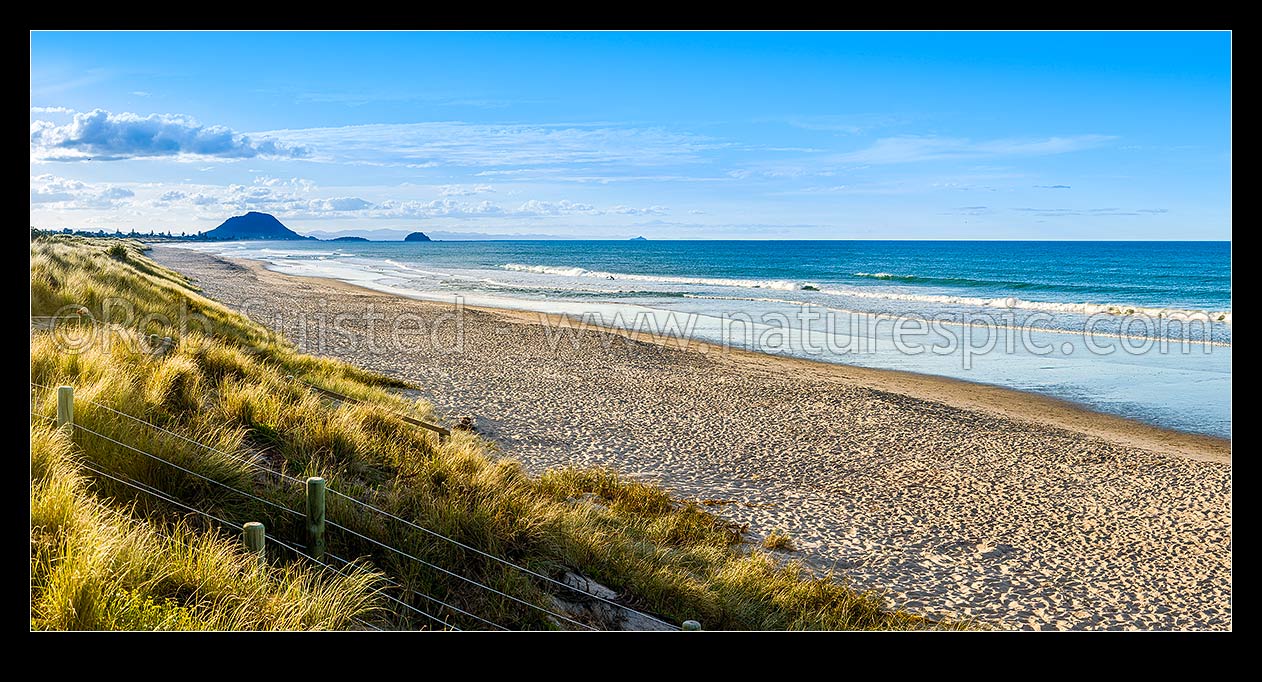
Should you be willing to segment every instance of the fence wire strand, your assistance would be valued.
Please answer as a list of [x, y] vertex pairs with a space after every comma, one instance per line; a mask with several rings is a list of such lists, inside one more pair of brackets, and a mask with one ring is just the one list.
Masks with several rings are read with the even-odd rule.
[[[240, 525], [181, 502], [151, 487], [117, 473], [109, 473], [89, 463], [84, 462], [80, 465], [94, 473], [155, 497], [165, 502], [203, 516], [237, 530]], [[339, 575], [348, 578], [347, 574], [323, 562], [316, 560], [305, 553], [270, 535], [264, 535], [271, 542], [278, 545], [333, 571]], [[426, 617], [447, 627], [456, 629], [435, 616], [395, 598], [391, 595], [381, 592], [382, 596], [398, 603]]]
[[[414, 589], [405, 587], [397, 581], [387, 577], [387, 581], [399, 588], [408, 590], [417, 596], [421, 597], [468, 617], [488, 625], [498, 630], [505, 631], [510, 629], [495, 622], [469, 612], [424, 593]], [[348, 560], [334, 554], [326, 551], [325, 556], [329, 557], [348, 565], [352, 563]]]
[[159, 498], [163, 501], [203, 516], [233, 528], [239, 528], [239, 525], [204, 511], [178, 501], [145, 485], [128, 478], [106, 472], [86, 462], [80, 462], [81, 466], [97, 474]]
[[[271, 542], [291, 551], [300, 556], [334, 572], [344, 577], [350, 577], [339, 569], [329, 564], [319, 560], [289, 544], [273, 537], [267, 536]], [[380, 594], [387, 599], [397, 603], [414, 612], [453, 630], [460, 631], [460, 629], [429, 613], [397, 598], [381, 590]]]
[[217, 453], [234, 460], [241, 462], [290, 481], [305, 485], [305, 480], [269, 468], [238, 454], [230, 453], [198, 441], [136, 416], [118, 410], [99, 402], [85, 399], [88, 403], [112, 413], [137, 422], [201, 448]]
[[140, 449], [117, 440], [79, 424], [74, 424], [74, 428], [94, 435], [117, 445], [173, 467], [198, 478], [210, 482], [248, 498], [304, 519], [306, 518], [305, 514], [275, 502], [271, 501], [191, 470]]
[[451, 577], [453, 577], [553, 617], [560, 619], [589, 630], [597, 630], [595, 628], [565, 616], [523, 599], [519, 598], [487, 585], [439, 566], [363, 534], [331, 521], [326, 521], [327, 525], [341, 530], [368, 542], [408, 558]]
[[[376, 513], [508, 567], [546, 582], [572, 591], [586, 599], [592, 599], [661, 624], [675, 630], [681, 629], [674, 624], [525, 567], [437, 532], [380, 508], [368, 502], [328, 487], [327, 492]], [[84, 399], [88, 403], [112, 413], [145, 425], [194, 445], [246, 464], [293, 482], [305, 484], [304, 480], [269, 468], [241, 456], [218, 449], [143, 419], [95, 401]], [[588, 629], [595, 629], [532, 603], [507, 594], [420, 559], [372, 538], [330, 521], [333, 526], [401, 555], [409, 557], [425, 565], [497, 593], [502, 596]], [[268, 505], [305, 518], [304, 514], [215, 480], [76, 424], [75, 427], [87, 431], [121, 446], [166, 463], [190, 474], [224, 487]], [[48, 386], [32, 382], [33, 386], [51, 390]], [[42, 415], [37, 415], [49, 419], [55, 419]]]
[[509, 567], [556, 585], [564, 587], [582, 595], [586, 598], [590, 598], [641, 616], [678, 630], [678, 627], [660, 619], [627, 606], [590, 593], [567, 583], [555, 579], [466, 544], [437, 532], [414, 523], [368, 503], [330, 488], [328, 492], [409, 526], [432, 536], [443, 540]]

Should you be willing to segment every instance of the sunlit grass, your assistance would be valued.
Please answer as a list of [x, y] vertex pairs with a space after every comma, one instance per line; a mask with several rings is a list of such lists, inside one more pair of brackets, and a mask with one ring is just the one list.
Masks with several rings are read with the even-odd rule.
[[[663, 489], [621, 479], [607, 470], [560, 469], [530, 478], [516, 462], [496, 459], [488, 442], [460, 430], [444, 441], [399, 419], [399, 413], [433, 421], [432, 407], [389, 391], [402, 383], [334, 360], [307, 356], [248, 319], [198, 294], [181, 276], [152, 262], [131, 242], [124, 258], [110, 253], [102, 240], [56, 237], [32, 242], [32, 315], [52, 315], [65, 306], [84, 305], [100, 320], [114, 297], [131, 303], [135, 311], [127, 325], [100, 328], [90, 344], [70, 354], [46, 331], [32, 335], [31, 380], [44, 386], [71, 385], [76, 389], [75, 422], [220, 482], [296, 510], [303, 507], [302, 487], [264, 472], [267, 468], [292, 476], [322, 475], [330, 486], [444, 535], [556, 578], [566, 571], [579, 572], [622, 593], [625, 603], [675, 623], [696, 618], [708, 629], [900, 629], [932, 626], [918, 616], [887, 610], [880, 598], [853, 590], [831, 577], [816, 578], [744, 544], [740, 529], [695, 505], [675, 501]], [[339, 582], [296, 560], [254, 573], [237, 540], [189, 523], [168, 504], [76, 468], [75, 456], [234, 522], [262, 521], [274, 537], [304, 542], [305, 524], [299, 519], [78, 429], [72, 441], [35, 421], [32, 434], [34, 626], [42, 628], [333, 628], [367, 614], [381, 624], [418, 627], [426, 623], [371, 596], [375, 583], [367, 573]], [[332, 495], [328, 499], [328, 519], [531, 603], [548, 606], [547, 584]], [[327, 549], [337, 557], [360, 558], [407, 586], [514, 629], [556, 627], [544, 614], [432, 570], [332, 528]], [[225, 452], [221, 455], [118, 416], [103, 405], [141, 417]], [[292, 375], [365, 401], [355, 406], [320, 398]], [[147, 351], [141, 334], [173, 336], [176, 346], [166, 355]], [[56, 398], [53, 390], [33, 390], [33, 412], [53, 416]], [[210, 326], [181, 328], [180, 313], [195, 310]], [[443, 612], [464, 628], [480, 624]]]
[[795, 545], [791, 537], [777, 530], [774, 530], [764, 538], [762, 544], [763, 548], [770, 550], [785, 551], [795, 551]]
[[48, 425], [36, 424], [32, 430], [31, 530], [32, 628], [59, 630], [282, 630], [345, 629], [356, 627], [354, 619], [374, 618], [379, 611], [381, 577], [358, 568], [341, 577], [312, 566], [293, 564], [278, 566], [263, 565], [244, 551], [239, 540], [181, 519], [141, 518], [129, 506], [101, 489], [80, 469], [70, 437]]

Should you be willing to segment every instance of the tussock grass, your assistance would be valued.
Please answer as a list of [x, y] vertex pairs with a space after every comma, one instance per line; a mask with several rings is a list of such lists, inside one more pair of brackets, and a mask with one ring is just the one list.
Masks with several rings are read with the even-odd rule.
[[355, 627], [353, 619], [375, 618], [380, 611], [382, 576], [362, 569], [349, 570], [344, 578], [316, 568], [292, 564], [281, 566], [260, 565], [256, 558], [246, 554], [238, 540], [184, 519], [142, 519], [126, 504], [95, 488], [97, 484], [83, 474], [68, 434], [38, 423], [31, 431], [32, 477], [31, 520], [32, 628], [58, 630], [124, 629], [129, 630], [277, 630], [344, 629]]
[[773, 530], [767, 537], [765, 537], [762, 543], [763, 548], [770, 550], [787, 551], [795, 551], [796, 547], [791, 537], [777, 530]]
[[[881, 600], [744, 546], [740, 529], [691, 503], [681, 503], [659, 488], [625, 480], [606, 470], [559, 469], [533, 479], [516, 462], [494, 459], [491, 444], [460, 430], [445, 442], [400, 420], [399, 413], [433, 420], [432, 407], [386, 390], [402, 383], [334, 360], [305, 356], [252, 321], [201, 296], [178, 275], [148, 260], [134, 243], [123, 260], [112, 257], [99, 240], [56, 237], [31, 244], [33, 314], [52, 314], [65, 305], [84, 305], [102, 320], [102, 304], [116, 296], [135, 302], [140, 321], [193, 309], [214, 323], [205, 329], [179, 328], [178, 319], [106, 327], [76, 353], [65, 353], [52, 333], [34, 333], [31, 350], [32, 382], [76, 386], [76, 423], [201, 474], [290, 508], [303, 509], [302, 487], [261, 471], [259, 466], [295, 476], [321, 475], [331, 487], [454, 539], [555, 578], [574, 570], [621, 592], [623, 602], [676, 623], [697, 618], [708, 629], [903, 629], [935, 626], [920, 617], [887, 609]], [[38, 587], [32, 599], [37, 627], [344, 628], [351, 616], [369, 614], [378, 622], [402, 627], [427, 625], [373, 599], [374, 579], [367, 571], [339, 583], [293, 559], [252, 574], [234, 539], [194, 526], [163, 502], [76, 469], [75, 455], [234, 522], [262, 520], [271, 536], [304, 542], [303, 521], [78, 429], [70, 438], [38, 426], [32, 432], [34, 564]], [[529, 602], [548, 606], [547, 584], [330, 494], [326, 507], [329, 520]], [[340, 558], [361, 558], [405, 586], [515, 629], [556, 627], [544, 614], [486, 592], [331, 527], [327, 550]], [[100, 406], [113, 406], [231, 454], [222, 456], [113, 414]], [[366, 402], [350, 406], [323, 399], [286, 376], [295, 375]], [[166, 356], [142, 351], [141, 334], [176, 337], [178, 345]], [[36, 414], [55, 415], [55, 392], [34, 389], [31, 407]], [[442, 613], [464, 628], [480, 625], [454, 613]]]

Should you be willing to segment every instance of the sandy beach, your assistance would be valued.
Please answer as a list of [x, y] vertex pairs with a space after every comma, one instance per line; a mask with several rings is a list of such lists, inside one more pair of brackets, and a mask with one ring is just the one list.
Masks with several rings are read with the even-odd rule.
[[1231, 445], [1221, 439], [1166, 430], [1030, 394], [943, 378], [792, 359], [591, 329], [577, 335], [557, 331], [558, 318], [531, 313], [465, 307], [456, 325], [453, 304], [412, 300], [323, 279], [294, 277], [184, 249], [156, 245], [154, 259], [187, 275], [210, 296], [287, 336], [306, 352], [332, 356], [414, 382], [441, 415], [473, 415], [479, 431], [533, 473], [558, 465], [602, 466], [654, 483], [748, 526], [752, 542], [778, 530], [794, 539], [795, 551], [777, 553], [865, 588], [884, 592], [892, 604], [933, 616], [969, 617], [1002, 628], [1065, 629], [1228, 629], [1231, 625]]

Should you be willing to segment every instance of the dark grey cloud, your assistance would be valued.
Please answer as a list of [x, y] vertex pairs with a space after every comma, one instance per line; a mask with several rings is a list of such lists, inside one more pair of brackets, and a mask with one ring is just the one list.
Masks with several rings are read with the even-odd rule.
[[222, 126], [204, 126], [186, 116], [162, 114], [139, 115], [130, 113], [113, 113], [97, 109], [92, 111], [76, 113], [69, 122], [62, 125], [42, 120], [32, 121], [30, 129], [30, 146], [33, 159], [54, 161], [95, 160], [115, 160], [145, 157], [172, 157], [185, 155], [234, 159], [261, 157], [299, 158], [310, 154], [306, 147], [286, 144], [269, 137], [255, 139]]

